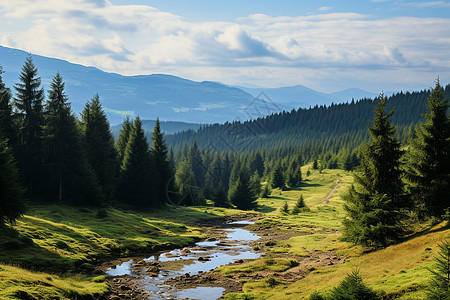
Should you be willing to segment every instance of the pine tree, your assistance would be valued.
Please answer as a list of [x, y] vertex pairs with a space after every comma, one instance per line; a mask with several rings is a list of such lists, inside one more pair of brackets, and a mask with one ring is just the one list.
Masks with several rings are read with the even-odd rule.
[[127, 143], [131, 132], [133, 128], [132, 127], [132, 122], [131, 122], [129, 117], [127, 116], [124, 121], [123, 120], [121, 131], [120, 129], [119, 135], [116, 141], [115, 145], [120, 165], [121, 165], [123, 160]]
[[285, 180], [282, 167], [281, 164], [277, 164], [277, 165], [274, 170], [272, 176], [272, 187], [275, 188], [283, 188], [285, 185]]
[[119, 201], [132, 205], [142, 207], [149, 207], [151, 204], [151, 193], [148, 180], [149, 176], [150, 155], [149, 148], [142, 125], [142, 123], [139, 117], [137, 117], [134, 122], [132, 130], [127, 144], [121, 169], [120, 181], [118, 191]]
[[150, 175], [153, 188], [153, 192], [152, 194], [154, 201], [154, 206], [159, 206], [163, 204], [168, 200], [167, 192], [173, 190], [173, 186], [171, 186], [172, 181], [169, 180], [173, 177], [173, 175], [169, 165], [167, 148], [160, 127], [159, 118], [157, 118], [152, 137], [151, 139], [153, 143], [150, 149], [151, 173]]
[[426, 122], [419, 125], [416, 130], [416, 137], [410, 142], [410, 147], [408, 164], [406, 170], [406, 177], [408, 181], [408, 188], [417, 205], [429, 216], [441, 216], [450, 205], [448, 198], [450, 194], [450, 122], [448, 116], [448, 99], [444, 99], [444, 91], [437, 79], [436, 85], [428, 98], [427, 108], [429, 112], [424, 115]]
[[345, 240], [360, 244], [375, 246], [385, 246], [397, 240], [402, 234], [399, 222], [402, 216], [400, 210], [407, 207], [403, 197], [403, 185], [401, 181], [400, 158], [402, 154], [399, 143], [395, 140], [395, 129], [391, 124], [389, 119], [395, 111], [385, 114], [384, 109], [387, 103], [387, 98], [382, 96], [375, 110], [374, 125], [368, 128], [373, 141], [362, 146], [361, 157], [361, 175], [354, 174], [355, 185], [351, 187], [349, 193], [345, 196], [347, 217], [343, 222], [344, 226], [343, 236]]
[[369, 287], [365, 285], [360, 276], [358, 270], [353, 270], [352, 273], [348, 274], [346, 278], [335, 288], [331, 291], [330, 299], [337, 300], [362, 300], [360, 299], [369, 300], [379, 300], [381, 299], [376, 292]]
[[254, 209], [258, 206], [256, 202], [257, 198], [253, 192], [250, 186], [250, 177], [247, 170], [244, 166], [240, 171], [237, 181], [230, 189], [229, 194], [229, 201], [239, 209], [247, 210]]
[[195, 178], [195, 175], [193, 171], [189, 162], [183, 159], [179, 164], [175, 175], [176, 181], [179, 188], [180, 196], [177, 204], [186, 205], [200, 205], [204, 203], [203, 199], [201, 197], [200, 193], [200, 189], [197, 185]]
[[25, 209], [23, 198], [25, 192], [24, 188], [20, 185], [18, 173], [11, 149], [10, 149], [6, 140], [0, 136], [0, 189], [1, 193], [0, 202], [0, 227], [7, 222], [13, 222], [24, 213]]
[[450, 300], [450, 241], [445, 241], [439, 245], [439, 251], [438, 256], [435, 257], [434, 262], [434, 269], [429, 269], [433, 277], [430, 278], [428, 286], [426, 290], [426, 299], [433, 300]]
[[283, 205], [280, 209], [280, 213], [284, 215], [290, 214], [289, 213], [289, 206], [286, 200]]
[[81, 115], [82, 119], [82, 130], [85, 141], [88, 161], [92, 167], [101, 186], [106, 199], [110, 201], [114, 200], [116, 181], [117, 183], [116, 172], [117, 154], [114, 145], [114, 139], [110, 130], [109, 122], [100, 102], [98, 94], [96, 94], [86, 105]]
[[44, 108], [44, 114], [45, 124], [43, 127], [43, 143], [45, 151], [44, 160], [44, 165], [47, 171], [45, 185], [48, 194], [51, 199], [57, 199], [61, 202], [64, 200], [74, 202], [78, 204], [85, 203], [92, 205], [101, 205], [104, 201], [103, 195], [97, 179], [87, 160], [82, 141], [81, 131], [74, 116], [71, 111], [70, 104], [64, 90], [64, 83], [62, 78], [58, 72], [51, 83], [48, 98]]
[[292, 210], [292, 214], [297, 214], [301, 212], [302, 211], [309, 211], [309, 209], [306, 205], [304, 201], [303, 195], [301, 194], [294, 207]]
[[250, 187], [254, 195], [255, 195], [258, 197], [261, 193], [261, 180], [257, 171], [255, 171], [255, 173], [251, 176], [250, 181]]
[[227, 194], [222, 181], [220, 181], [216, 189], [214, 190], [212, 200], [214, 201], [214, 205], [217, 207], [230, 207], [230, 205], [228, 199]]
[[203, 161], [196, 141], [194, 139], [194, 142], [188, 150], [188, 161], [195, 175], [195, 180], [199, 187], [203, 187], [204, 183], [205, 175], [205, 171], [206, 169], [203, 163]]
[[17, 158], [22, 176], [28, 187], [28, 191], [32, 194], [36, 194], [41, 177], [42, 167], [42, 141], [43, 109], [44, 90], [40, 86], [42, 81], [38, 75], [38, 71], [34, 64], [31, 55], [26, 59], [19, 78], [21, 83], [16, 84], [15, 88], [16, 92], [16, 97], [14, 102], [17, 112], [17, 116], [19, 124], [19, 138], [17, 148]]
[[8, 144], [13, 148], [16, 144], [16, 134], [15, 129], [13, 125], [14, 120], [13, 116], [12, 107], [10, 103], [11, 97], [11, 93], [9, 89], [5, 85], [3, 81], [2, 76], [3, 70], [0, 65], [0, 135], [1, 135], [8, 140]]

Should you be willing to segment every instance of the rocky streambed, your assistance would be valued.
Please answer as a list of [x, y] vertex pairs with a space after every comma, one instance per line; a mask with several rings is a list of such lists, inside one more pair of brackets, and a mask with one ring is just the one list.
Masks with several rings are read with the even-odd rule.
[[242, 287], [239, 282], [224, 277], [219, 273], [211, 271], [223, 265], [244, 263], [244, 261], [258, 258], [261, 254], [253, 251], [249, 244], [261, 238], [243, 227], [255, 223], [252, 221], [242, 220], [227, 223], [223, 226], [215, 229], [217, 238], [212, 238], [197, 243], [191, 247], [163, 252], [146, 258], [140, 258], [128, 259], [107, 270], [106, 274], [114, 278], [110, 279], [112, 292], [111, 299], [195, 299], [207, 300], [220, 298], [225, 293], [240, 291]]

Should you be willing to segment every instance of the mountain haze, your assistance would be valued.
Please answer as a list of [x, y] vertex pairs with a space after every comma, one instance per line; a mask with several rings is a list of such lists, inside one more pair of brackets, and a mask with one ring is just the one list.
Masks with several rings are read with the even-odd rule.
[[[227, 121], [242, 120], [260, 117], [270, 114], [301, 107], [306, 108], [310, 106], [335, 103], [351, 100], [351, 91], [341, 95], [334, 95], [321, 93], [300, 85], [292, 87], [287, 87], [267, 89], [261, 88], [240, 88], [209, 81], [198, 82], [170, 75], [160, 74], [129, 76], [105, 72], [94, 67], [88, 67], [58, 59], [33, 54], [33, 60], [39, 71], [44, 88], [48, 89], [52, 78], [58, 71], [62, 75], [73, 110], [77, 113], [81, 112], [85, 104], [94, 94], [98, 93], [111, 124], [119, 124], [127, 114], [133, 116], [139, 115], [143, 119], [155, 120], [158, 116], [162, 121], [175, 121], [191, 123], [223, 123]], [[0, 46], [0, 62], [5, 72], [3, 76], [5, 82], [13, 91], [13, 86], [17, 82], [23, 64], [28, 54], [24, 51]], [[264, 99], [275, 107], [268, 111], [249, 114], [246, 110], [254, 104], [255, 97], [259, 96], [261, 92], [265, 92]], [[357, 97], [364, 95], [364, 91], [358, 90]]]

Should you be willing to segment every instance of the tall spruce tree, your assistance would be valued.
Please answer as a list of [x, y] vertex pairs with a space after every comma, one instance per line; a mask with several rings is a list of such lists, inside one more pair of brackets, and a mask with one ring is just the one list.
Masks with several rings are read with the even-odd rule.
[[127, 145], [121, 167], [120, 183], [118, 189], [118, 200], [124, 203], [141, 207], [147, 207], [151, 206], [151, 193], [150, 186], [148, 181], [149, 175], [150, 157], [149, 146], [147, 142], [140, 118], [138, 116], [134, 122]]
[[450, 207], [449, 194], [450, 196], [450, 122], [448, 116], [448, 110], [449, 106], [448, 99], [444, 99], [445, 95], [443, 89], [440, 84], [438, 79], [436, 85], [428, 98], [427, 108], [429, 112], [424, 115], [426, 122], [419, 125], [416, 129], [416, 137], [411, 141], [410, 146], [406, 171], [406, 177], [408, 181], [408, 188], [417, 205], [426, 215], [439, 217], [444, 214], [446, 208]]
[[47, 101], [44, 107], [44, 114], [45, 124], [43, 127], [44, 165], [47, 172], [45, 184], [47, 196], [55, 200], [80, 204], [101, 205], [104, 203], [104, 198], [96, 177], [93, 171], [89, 165], [84, 150], [80, 128], [75, 117], [71, 111], [70, 103], [64, 89], [64, 83], [62, 78], [58, 72], [51, 82]]
[[124, 121], [123, 120], [121, 131], [120, 129], [119, 135], [116, 141], [115, 145], [118, 157], [119, 162], [121, 165], [124, 157], [124, 156], [127, 143], [131, 132], [133, 128], [132, 127], [133, 125], [128, 116], [127, 116]]
[[253, 189], [251, 188], [250, 177], [248, 170], [245, 166], [240, 170], [237, 182], [230, 188], [229, 193], [229, 199], [231, 203], [235, 205], [239, 209], [248, 210], [257, 208], [257, 202], [256, 204], [257, 197], [254, 193]]
[[43, 114], [43, 107], [44, 91], [41, 87], [41, 80], [38, 76], [38, 71], [34, 64], [31, 56], [28, 56], [24, 64], [19, 78], [20, 82], [15, 85], [16, 95], [14, 102], [16, 109], [19, 126], [19, 138], [16, 152], [20, 170], [24, 181], [28, 187], [28, 191], [32, 194], [36, 194], [38, 191], [39, 182], [42, 178], [41, 174], [42, 170], [42, 136]]
[[0, 65], [0, 135], [7, 139], [10, 146], [13, 147], [16, 145], [16, 134], [15, 129], [13, 125], [14, 120], [13, 115], [11, 103], [10, 104], [11, 98], [11, 93], [9, 89], [5, 85], [3, 81], [2, 76], [3, 70]]
[[361, 152], [361, 174], [354, 174], [355, 183], [345, 197], [346, 203], [347, 218], [343, 221], [344, 228], [343, 235], [344, 239], [359, 244], [374, 246], [385, 246], [395, 241], [403, 234], [399, 222], [402, 216], [401, 211], [408, 204], [404, 201], [403, 192], [403, 185], [401, 180], [400, 159], [402, 152], [399, 144], [395, 138], [395, 129], [389, 121], [395, 110], [385, 114], [385, 107], [388, 99], [382, 95], [375, 111], [373, 126], [368, 128], [372, 139], [370, 143], [363, 145]]
[[205, 204], [200, 194], [200, 189], [196, 182], [195, 175], [191, 167], [191, 164], [184, 158], [178, 165], [175, 176], [177, 185], [179, 189], [179, 199], [175, 199], [178, 201], [177, 205], [198, 205]]
[[14, 222], [15, 219], [19, 217], [24, 213], [25, 209], [23, 198], [25, 190], [21, 185], [19, 179], [17, 167], [16, 167], [12, 152], [6, 140], [0, 136], [0, 189], [1, 193], [0, 202], [0, 227], [7, 222]]
[[281, 164], [277, 164], [273, 172], [272, 177], [272, 187], [275, 188], [283, 188], [285, 185], [285, 180], [283, 172], [283, 168], [282, 168]]
[[168, 152], [160, 126], [159, 118], [157, 118], [156, 122], [151, 139], [153, 143], [150, 149], [151, 173], [150, 172], [153, 189], [152, 197], [153, 196], [155, 206], [159, 206], [167, 202], [167, 192], [174, 190], [173, 181], [170, 180], [173, 176], [172, 170], [169, 164], [168, 156]]
[[89, 162], [92, 167], [101, 186], [106, 199], [110, 201], [114, 199], [116, 182], [116, 169], [117, 155], [114, 144], [114, 139], [110, 129], [110, 125], [102, 106], [98, 94], [96, 94], [86, 105], [81, 115], [82, 119], [82, 130], [86, 145], [87, 157]]

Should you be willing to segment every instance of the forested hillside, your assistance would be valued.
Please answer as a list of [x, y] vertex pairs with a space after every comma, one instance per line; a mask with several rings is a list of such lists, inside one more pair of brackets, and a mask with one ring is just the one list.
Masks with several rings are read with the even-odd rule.
[[[343, 148], [353, 148], [359, 145], [369, 137], [366, 127], [371, 124], [373, 112], [378, 99], [363, 99], [349, 103], [333, 104], [327, 106], [317, 106], [307, 109], [293, 110], [289, 112], [283, 111], [249, 121], [220, 124], [205, 126], [196, 131], [191, 130], [166, 137], [168, 145], [180, 150], [184, 143], [191, 145], [195, 139], [200, 148], [218, 149], [224, 151], [248, 152], [253, 151], [285, 151], [290, 152], [294, 148], [309, 158], [331, 151], [336, 152]], [[425, 90], [418, 92], [398, 93], [388, 98], [387, 111], [395, 107], [396, 111], [392, 118], [393, 124], [397, 125], [400, 141], [405, 142], [411, 136], [413, 127], [419, 122], [424, 120], [422, 116], [426, 111], [426, 102], [431, 90]], [[445, 87], [445, 96], [450, 97], [450, 84]], [[265, 105], [258, 102], [256, 105]]]

